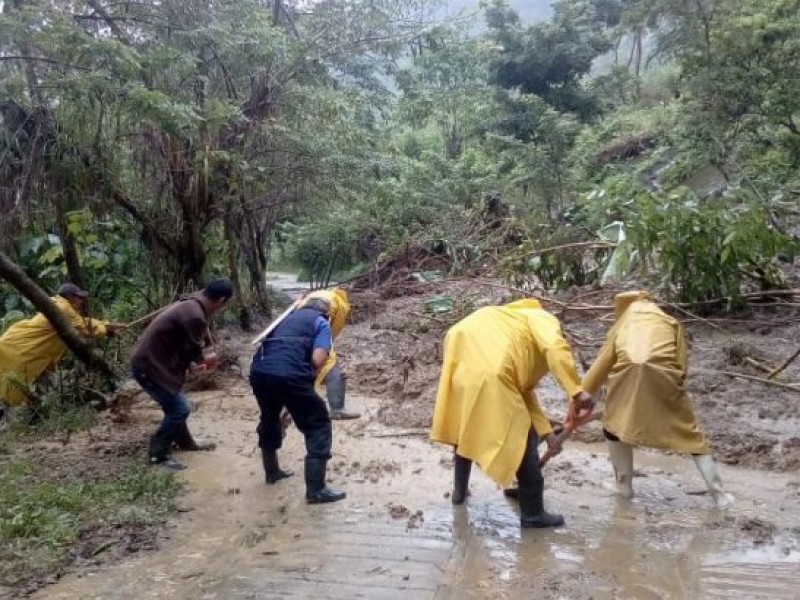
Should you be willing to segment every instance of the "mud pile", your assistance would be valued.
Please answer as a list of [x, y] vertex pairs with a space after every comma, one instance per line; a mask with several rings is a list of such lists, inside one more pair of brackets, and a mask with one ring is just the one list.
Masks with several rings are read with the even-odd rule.
[[[764, 378], [767, 370], [780, 364], [797, 349], [800, 333], [800, 317], [796, 310], [770, 308], [729, 319], [701, 318], [679, 311], [674, 315], [684, 320], [690, 345], [689, 388], [701, 428], [706, 432], [719, 459], [729, 464], [774, 470], [788, 470], [800, 468], [800, 392], [725, 375], [730, 372]], [[352, 390], [382, 399], [377, 419], [386, 426], [425, 427], [430, 425], [440, 370], [443, 337], [448, 327], [477, 307], [509, 301], [512, 294], [501, 288], [463, 280], [419, 285], [414, 284], [353, 293], [353, 321], [336, 345], [347, 371]], [[561, 319], [579, 362], [587, 364], [593, 360], [612, 322], [611, 310], [581, 310], [583, 305], [608, 306], [615, 290], [589, 292], [577, 290], [559, 300], [572, 305], [548, 307]], [[548, 377], [536, 391], [552, 418], [562, 418], [565, 406], [563, 391]], [[800, 383], [800, 358], [774, 380], [786, 383]], [[576, 437], [584, 441], [600, 441], [600, 425], [593, 424]], [[442, 312], [430, 312], [430, 306], [445, 297], [452, 308]]]

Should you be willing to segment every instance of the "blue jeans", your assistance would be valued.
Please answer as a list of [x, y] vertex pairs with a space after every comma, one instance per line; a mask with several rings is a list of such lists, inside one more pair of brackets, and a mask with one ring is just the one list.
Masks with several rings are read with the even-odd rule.
[[133, 368], [132, 375], [139, 384], [160, 406], [164, 413], [164, 417], [159, 427], [150, 439], [149, 456], [151, 462], [162, 462], [167, 459], [172, 445], [181, 434], [184, 429], [191, 410], [188, 400], [182, 391], [171, 392], [150, 379], [147, 375], [137, 369]]

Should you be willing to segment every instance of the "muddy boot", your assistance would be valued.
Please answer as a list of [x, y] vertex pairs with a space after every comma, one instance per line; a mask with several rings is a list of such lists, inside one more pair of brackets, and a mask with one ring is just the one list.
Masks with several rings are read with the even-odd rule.
[[158, 436], [153, 435], [150, 440], [148, 454], [148, 460], [151, 465], [156, 465], [172, 472], [186, 469], [186, 466], [170, 458], [169, 453], [170, 442]]
[[360, 413], [355, 412], [351, 412], [344, 409], [340, 409], [338, 410], [330, 410], [330, 416], [331, 420], [348, 420], [357, 419], [361, 417]]
[[734, 502], [734, 497], [730, 494], [724, 491], [722, 482], [715, 463], [711, 455], [693, 455], [693, 459], [705, 482], [717, 508], [725, 510], [731, 507]]
[[542, 528], [559, 527], [564, 525], [564, 519], [562, 515], [545, 512], [543, 495], [544, 489], [544, 480], [538, 463], [539, 459], [537, 450], [538, 438], [535, 433], [531, 433], [520, 468], [517, 473], [518, 484], [518, 496], [520, 508], [520, 523], [522, 528]]
[[306, 457], [305, 464], [306, 499], [309, 504], [315, 504], [336, 502], [344, 499], [347, 495], [343, 492], [339, 492], [331, 489], [326, 486], [325, 478], [326, 472], [326, 460], [317, 458]]
[[330, 372], [326, 378], [325, 382], [326, 388], [326, 394], [329, 406], [330, 418], [333, 420], [348, 420], [360, 418], [360, 413], [345, 410], [346, 378], [341, 369], [336, 365]]
[[632, 479], [633, 477], [633, 449], [631, 445], [620, 441], [607, 441], [609, 452], [609, 457], [612, 464], [615, 476], [616, 488], [618, 495], [624, 498], [629, 499], [633, 497]]
[[468, 488], [472, 464], [472, 461], [454, 453], [454, 488], [451, 498], [452, 504], [457, 505], [463, 504], [468, 494]]
[[265, 449], [261, 449], [263, 467], [265, 472], [265, 479], [267, 484], [274, 484], [280, 480], [286, 478], [293, 476], [294, 472], [290, 470], [284, 470], [280, 469], [277, 455], [277, 451]]
[[174, 445], [179, 449], [185, 451], [212, 451], [216, 449], [216, 444], [212, 443], [197, 443], [190, 432], [186, 423], [185, 422], [174, 437]]
[[507, 488], [503, 490], [504, 496], [510, 499], [519, 501], [519, 487], [513, 487], [511, 488]]

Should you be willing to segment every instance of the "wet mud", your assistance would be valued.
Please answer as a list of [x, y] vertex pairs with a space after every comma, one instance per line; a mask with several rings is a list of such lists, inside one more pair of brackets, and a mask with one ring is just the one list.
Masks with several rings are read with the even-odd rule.
[[[752, 362], [777, 365], [796, 348], [800, 333], [795, 323], [766, 329], [753, 323], [725, 332], [703, 324], [690, 326], [692, 371], [689, 382], [700, 426], [708, 433], [727, 489], [738, 498], [734, 508], [724, 513], [715, 509], [690, 458], [637, 449], [634, 500], [619, 500], [610, 489], [612, 475], [598, 423], [581, 432], [545, 469], [547, 508], [565, 514], [565, 529], [520, 531], [517, 505], [475, 468], [466, 505], [451, 506], [452, 460], [450, 450], [427, 440], [441, 357], [441, 340], [448, 323], [480, 305], [508, 301], [504, 292], [450, 284], [447, 288], [416, 294], [363, 292], [354, 296], [355, 318], [336, 347], [350, 378], [348, 407], [363, 412], [362, 420], [334, 422], [334, 458], [329, 462], [328, 483], [347, 492], [346, 501], [326, 506], [308, 506], [303, 499], [302, 463], [304, 452], [301, 435], [290, 427], [280, 463], [297, 475], [270, 487], [264, 483], [255, 436], [257, 409], [245, 378], [250, 353], [249, 338], [226, 340], [240, 359], [227, 378], [211, 388], [189, 394], [196, 408], [189, 423], [197, 438], [218, 442], [216, 452], [179, 454], [190, 468], [177, 476], [186, 486], [179, 514], [154, 542], [155, 551], [138, 553], [121, 562], [80, 568], [33, 597], [45, 599], [185, 598], [194, 600], [240, 598], [564, 598], [587, 599], [636, 598], [796, 598], [800, 583], [800, 478], [800, 400], [796, 393], [705, 372], [732, 369], [759, 374]], [[607, 318], [566, 315], [564, 323], [584, 358], [591, 361], [609, 325]], [[131, 450], [159, 420], [159, 411], [143, 396], [131, 400], [123, 423]], [[559, 388], [548, 377], [537, 391], [552, 417], [562, 417], [566, 406]], [[454, 297], [454, 315], [427, 315], [424, 301], [434, 294]], [[800, 381], [800, 363], [783, 373], [783, 381]]]
[[[791, 598], [800, 583], [800, 555], [797, 518], [800, 500], [797, 476], [724, 467], [721, 473], [738, 504], [726, 514], [713, 509], [690, 459], [638, 451], [635, 500], [619, 501], [607, 487], [612, 475], [602, 444], [573, 443], [546, 467], [548, 509], [565, 514], [567, 527], [551, 531], [519, 530], [518, 507], [478, 470], [474, 470], [467, 505], [453, 508], [448, 498], [453, 476], [450, 450], [430, 443], [418, 430], [390, 428], [378, 422], [380, 400], [358, 396], [350, 398], [351, 407], [364, 411], [364, 420], [335, 423], [334, 455], [328, 477], [330, 484], [348, 492], [346, 501], [326, 506], [306, 506], [303, 497], [301, 435], [291, 428], [280, 461], [298, 474], [271, 487], [264, 483], [254, 433], [257, 409], [242, 380], [225, 398], [211, 391], [192, 394], [198, 410], [190, 419], [197, 437], [218, 442], [217, 452], [181, 454], [190, 468], [178, 476], [187, 486], [178, 517], [160, 536], [157, 550], [136, 555], [119, 564], [79, 570], [33, 597], [52, 599], [176, 598], [197, 599], [313, 597], [330, 598], [711, 598], [727, 596], [754, 598]], [[134, 406], [133, 419], [151, 422], [157, 412], [145, 402]]]

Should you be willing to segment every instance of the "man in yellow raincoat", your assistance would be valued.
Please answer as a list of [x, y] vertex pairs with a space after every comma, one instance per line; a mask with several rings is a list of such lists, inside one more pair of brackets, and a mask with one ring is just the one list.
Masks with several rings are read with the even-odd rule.
[[583, 387], [592, 394], [608, 381], [608, 394], [603, 419], [604, 433], [608, 441], [610, 458], [614, 469], [618, 492], [624, 497], [632, 498], [633, 446], [643, 446], [691, 454], [717, 506], [725, 509], [733, 503], [733, 497], [725, 492], [707, 441], [697, 425], [691, 404], [684, 386], [687, 372], [687, 347], [683, 331], [679, 323], [659, 309], [646, 291], [619, 293], [615, 298], [615, 322], [597, 359], [583, 379]]
[[434, 411], [431, 440], [455, 446], [455, 479], [452, 500], [455, 505], [463, 503], [467, 493], [471, 465], [474, 460], [499, 486], [507, 487], [516, 472], [522, 527], [553, 527], [563, 525], [563, 516], [545, 512], [543, 498], [544, 481], [538, 462], [538, 442], [543, 438], [555, 453], [559, 450], [550, 422], [543, 412], [533, 391], [540, 379], [550, 371], [573, 403], [572, 409], [591, 409], [591, 397], [583, 391], [569, 346], [565, 340], [558, 319], [542, 309], [538, 301], [526, 298], [503, 306], [492, 306], [479, 309], [452, 327], [445, 337], [443, 367]]
[[[30, 385], [60, 360], [67, 350], [66, 345], [43, 314], [37, 313], [34, 317], [15, 323], [0, 338], [0, 402], [4, 402], [12, 406], [27, 404], [31, 398], [28, 392]], [[85, 337], [103, 337], [117, 332], [123, 326], [103, 321], [87, 319], [82, 315], [88, 293], [71, 283], [66, 283], [59, 288], [57, 294], [52, 300], [67, 317], [80, 334]]]
[[[325, 385], [331, 420], [356, 419], [360, 417], [360, 413], [345, 411], [346, 376], [334, 348], [331, 348], [327, 361], [317, 375], [315, 382], [317, 389]], [[328, 303], [330, 307], [329, 319], [334, 340], [340, 335], [348, 320], [351, 310], [347, 294], [344, 290], [337, 288], [330, 290], [312, 292], [306, 296], [300, 306], [301, 308], [307, 306], [316, 299], [320, 299]]]

